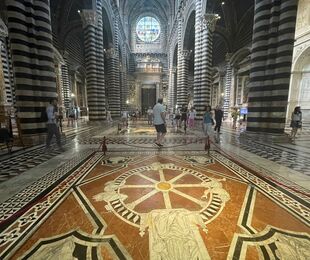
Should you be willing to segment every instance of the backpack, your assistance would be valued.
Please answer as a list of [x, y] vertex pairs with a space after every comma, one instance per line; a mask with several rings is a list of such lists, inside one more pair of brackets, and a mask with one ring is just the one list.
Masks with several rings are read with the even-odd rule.
[[41, 111], [41, 117], [40, 115], [41, 122], [47, 122], [48, 121], [48, 117], [47, 114], [46, 109], [45, 109]]

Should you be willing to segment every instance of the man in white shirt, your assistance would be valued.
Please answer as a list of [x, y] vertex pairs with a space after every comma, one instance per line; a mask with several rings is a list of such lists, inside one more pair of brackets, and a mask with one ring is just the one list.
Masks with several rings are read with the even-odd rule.
[[164, 137], [167, 132], [166, 127], [166, 119], [165, 121], [166, 115], [165, 108], [162, 103], [163, 103], [163, 99], [159, 97], [158, 102], [153, 108], [153, 112], [154, 120], [153, 122], [157, 132], [157, 139], [155, 143], [158, 147], [162, 147], [163, 146], [162, 144]]

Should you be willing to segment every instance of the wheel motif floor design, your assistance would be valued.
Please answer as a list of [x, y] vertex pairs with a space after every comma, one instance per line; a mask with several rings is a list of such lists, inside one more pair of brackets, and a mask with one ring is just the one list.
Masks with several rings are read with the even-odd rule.
[[80, 259], [240, 259], [293, 259], [297, 255], [302, 259], [310, 259], [309, 249], [310, 245], [309, 225], [310, 215], [308, 203], [285, 191], [278, 189], [276, 185], [268, 183], [217, 152], [212, 152], [210, 157], [200, 152], [171, 155], [167, 153], [142, 155], [129, 153], [105, 156], [101, 152], [96, 152], [65, 179], [41, 198], [11, 224], [4, 227], [5, 222], [1, 224], [0, 245], [0, 259], [47, 259], [52, 254], [54, 258], [70, 259], [74, 257]]

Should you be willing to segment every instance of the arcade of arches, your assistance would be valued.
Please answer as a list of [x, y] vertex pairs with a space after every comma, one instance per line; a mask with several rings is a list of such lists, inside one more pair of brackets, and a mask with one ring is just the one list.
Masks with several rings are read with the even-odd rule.
[[[310, 259], [310, 10], [310, 0], [11, 0], [0, 0], [0, 259], [161, 259]], [[201, 125], [204, 121], [206, 104], [212, 107], [211, 116], [217, 106], [223, 110], [223, 120], [219, 135], [210, 135], [211, 149], [207, 147]], [[147, 113], [161, 97], [166, 113], [167, 132], [161, 148], [155, 144], [156, 131]], [[48, 126], [44, 117], [49, 102], [57, 98], [57, 126], [62, 134], [58, 148], [53, 138], [51, 146], [45, 147]], [[176, 115], [183, 106], [195, 110], [195, 121], [191, 124], [176, 121]], [[292, 114], [296, 106], [301, 108], [302, 126], [293, 140], [291, 134]]]

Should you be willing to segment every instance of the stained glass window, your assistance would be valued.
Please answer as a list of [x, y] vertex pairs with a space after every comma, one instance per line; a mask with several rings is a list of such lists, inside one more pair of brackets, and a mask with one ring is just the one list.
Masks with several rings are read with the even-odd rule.
[[138, 23], [136, 28], [136, 32], [140, 40], [146, 42], [152, 42], [156, 40], [159, 36], [160, 32], [160, 25], [157, 19], [154, 19], [156, 18], [146, 16], [146, 17], [141, 18]]

